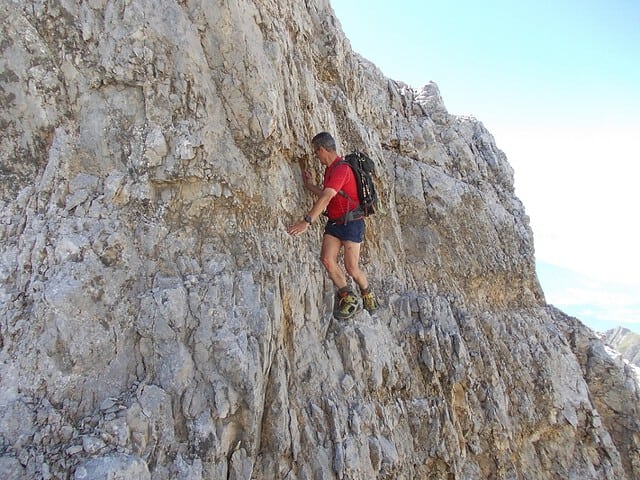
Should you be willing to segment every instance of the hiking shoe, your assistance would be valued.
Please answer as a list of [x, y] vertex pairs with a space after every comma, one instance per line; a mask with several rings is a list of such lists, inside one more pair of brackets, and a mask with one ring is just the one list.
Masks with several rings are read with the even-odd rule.
[[334, 315], [339, 319], [346, 319], [350, 318], [357, 312], [358, 302], [357, 298], [352, 292], [348, 292], [344, 295], [340, 295], [336, 300], [336, 307], [334, 311]]
[[370, 314], [374, 312], [378, 309], [379, 305], [375, 296], [370, 290], [369, 292], [368, 292], [362, 296], [364, 309], [365, 308]]

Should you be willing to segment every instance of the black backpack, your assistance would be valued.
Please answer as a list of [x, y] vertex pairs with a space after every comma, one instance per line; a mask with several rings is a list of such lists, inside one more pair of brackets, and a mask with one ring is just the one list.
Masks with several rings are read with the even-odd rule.
[[[372, 176], [375, 172], [374, 167], [374, 162], [365, 154], [361, 152], [355, 152], [345, 156], [343, 163], [347, 163], [353, 170], [356, 181], [358, 194], [360, 205], [358, 209], [363, 216], [368, 216], [374, 214], [377, 209], [378, 198]], [[341, 190], [338, 193], [347, 198], [349, 198], [345, 191]]]

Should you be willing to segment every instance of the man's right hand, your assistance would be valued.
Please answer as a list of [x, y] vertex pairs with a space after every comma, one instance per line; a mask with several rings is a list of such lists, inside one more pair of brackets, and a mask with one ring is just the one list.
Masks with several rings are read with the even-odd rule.
[[303, 184], [304, 184], [306, 188], [312, 181], [312, 173], [307, 170], [303, 170], [302, 173]]

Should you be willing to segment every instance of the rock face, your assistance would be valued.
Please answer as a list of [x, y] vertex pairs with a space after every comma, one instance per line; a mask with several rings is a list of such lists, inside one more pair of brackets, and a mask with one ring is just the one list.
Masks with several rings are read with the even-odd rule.
[[[1, 191], [0, 249], [0, 478], [88, 479], [384, 479], [630, 479], [640, 477], [638, 389], [626, 366], [606, 356], [602, 342], [577, 322], [546, 304], [535, 275], [533, 240], [524, 209], [513, 190], [513, 172], [488, 131], [477, 120], [449, 115], [434, 83], [418, 92], [382, 76], [376, 67], [352, 52], [327, 1], [286, 2], [279, 0], [181, 1], [69, 0], [22, 2], [3, 0], [0, 4]], [[322, 173], [309, 151], [308, 140], [321, 129], [335, 133], [342, 152], [365, 149], [376, 161], [381, 211], [368, 221], [362, 261], [385, 307], [374, 317], [364, 312], [348, 323], [331, 319], [333, 289], [318, 259], [322, 228], [316, 224], [304, 237], [288, 237], [285, 226], [305, 214], [312, 201], [301, 186], [300, 166]]]
[[604, 333], [603, 340], [606, 345], [618, 351], [622, 356], [624, 358], [636, 366], [640, 367], [640, 335], [637, 334], [625, 328], [620, 327], [618, 328], [609, 330]]

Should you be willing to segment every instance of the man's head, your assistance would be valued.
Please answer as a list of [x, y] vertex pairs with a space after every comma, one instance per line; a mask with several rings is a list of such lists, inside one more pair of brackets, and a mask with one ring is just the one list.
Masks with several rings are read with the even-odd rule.
[[336, 158], [336, 143], [332, 135], [327, 132], [322, 132], [313, 137], [311, 142], [314, 153], [320, 160], [323, 164], [328, 165]]
[[327, 132], [321, 132], [316, 135], [312, 140], [312, 144], [314, 151], [321, 147], [328, 151], [332, 152], [336, 152], [336, 143], [332, 135]]

